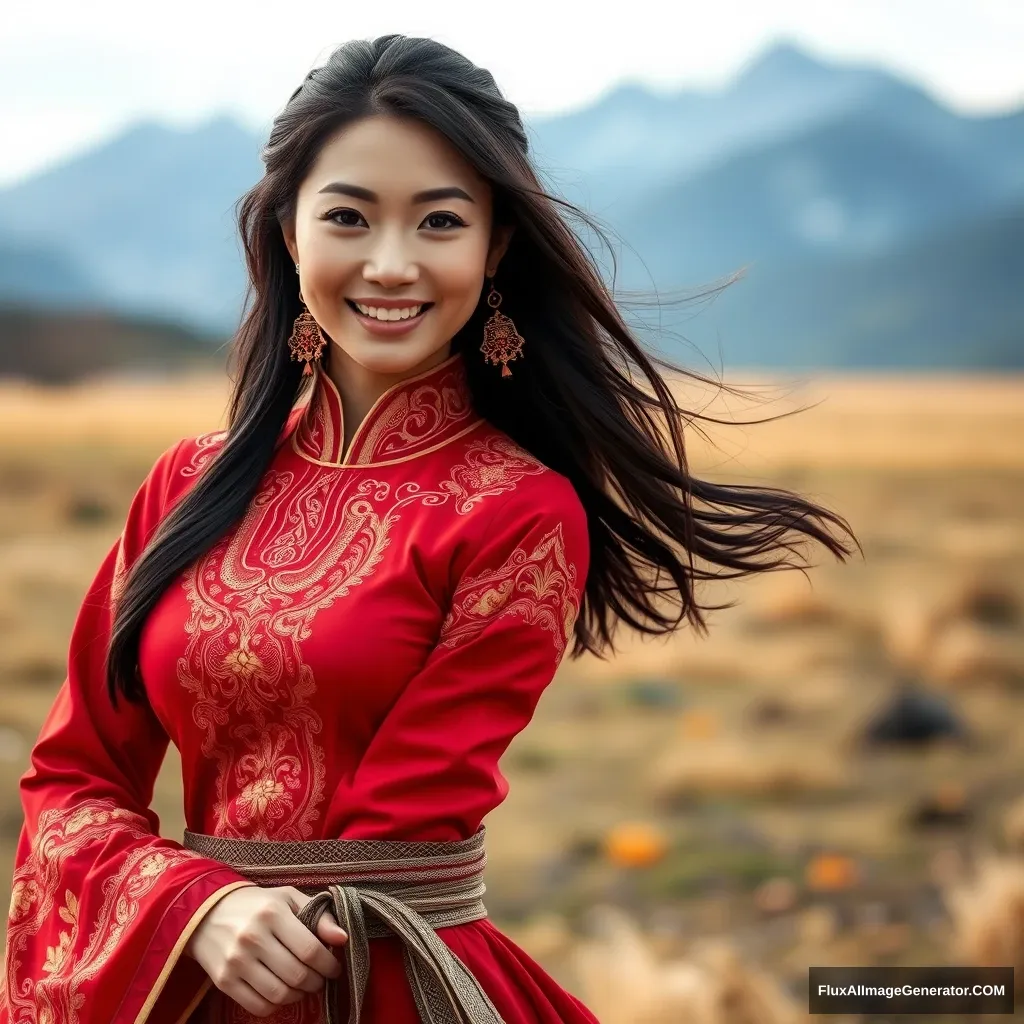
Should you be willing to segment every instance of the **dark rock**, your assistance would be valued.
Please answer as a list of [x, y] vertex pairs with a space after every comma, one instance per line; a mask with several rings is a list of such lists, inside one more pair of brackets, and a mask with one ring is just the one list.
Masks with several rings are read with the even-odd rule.
[[938, 694], [926, 691], [912, 684], [906, 684], [900, 687], [890, 702], [873, 717], [864, 730], [863, 742], [870, 746], [886, 745], [923, 746], [933, 742], [951, 739], [963, 741], [967, 738], [965, 727], [947, 701]]

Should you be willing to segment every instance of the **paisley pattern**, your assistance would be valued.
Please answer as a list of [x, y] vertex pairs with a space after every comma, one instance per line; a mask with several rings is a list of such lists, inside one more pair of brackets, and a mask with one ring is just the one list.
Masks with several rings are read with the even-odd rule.
[[[239, 527], [184, 573], [182, 583], [192, 612], [184, 628], [189, 642], [178, 663], [178, 681], [193, 697], [192, 719], [203, 732], [203, 754], [217, 765], [212, 832], [217, 836], [260, 840], [301, 841], [311, 837], [322, 814], [325, 791], [324, 723], [314, 707], [317, 683], [302, 654], [302, 641], [310, 638], [315, 618], [368, 579], [380, 565], [405, 508], [418, 505], [429, 515], [448, 503], [463, 517], [482, 501], [510, 492], [523, 477], [547, 472], [543, 464], [503, 435], [465, 442], [464, 454], [432, 488], [413, 478], [392, 482], [382, 476], [339, 473], [320, 457], [337, 453], [342, 421], [338, 393], [319, 370], [318, 387], [297, 430], [299, 450], [313, 464], [302, 470], [269, 470]], [[410, 461], [420, 449], [432, 451], [453, 439], [472, 410], [461, 362], [446, 371], [433, 371], [427, 384], [407, 384], [379, 402], [354, 450], [356, 462], [369, 468], [383, 454]], [[555, 613], [542, 607], [559, 584], [537, 580], [545, 589], [533, 598], [539, 607], [529, 620], [547, 625]], [[531, 598], [525, 589], [515, 606], [523, 612]]]
[[180, 470], [180, 475], [185, 479], [197, 477], [219, 451], [227, 437], [227, 431], [212, 431], [200, 435], [194, 439], [193, 443], [195, 450], [190, 457], [188, 462]]
[[579, 609], [576, 567], [567, 563], [561, 525], [544, 536], [536, 546], [529, 550], [518, 547], [501, 566], [461, 581], [439, 639], [439, 646], [453, 648], [474, 638], [483, 627], [496, 619], [506, 615], [519, 616], [526, 622], [538, 625], [551, 633], [557, 657], [561, 658], [571, 637]]
[[293, 435], [293, 447], [301, 456], [323, 465], [366, 466], [386, 465], [434, 450], [485, 423], [474, 412], [464, 363], [460, 356], [454, 355], [438, 366], [406, 379], [379, 397], [355, 432], [346, 460], [342, 461], [344, 438], [344, 421], [341, 396], [332, 380], [318, 364], [314, 391]]

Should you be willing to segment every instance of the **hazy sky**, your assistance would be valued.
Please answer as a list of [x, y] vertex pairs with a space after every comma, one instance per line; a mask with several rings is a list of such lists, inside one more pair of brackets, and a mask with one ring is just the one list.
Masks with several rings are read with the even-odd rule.
[[877, 63], [907, 75], [960, 111], [1000, 111], [1024, 104], [1024, 0], [699, 0], [611, 0], [607, 7], [576, 0], [460, 0], [347, 3], [300, 0], [268, 4], [253, 0], [181, 0], [160, 7], [135, 0], [49, 0], [15, 5], [3, 18], [0, 39], [0, 184], [9, 183], [64, 156], [115, 134], [128, 123], [145, 115], [188, 126], [216, 113], [229, 112], [262, 131], [306, 73], [346, 39], [396, 32], [430, 36], [451, 45], [491, 70], [503, 91], [527, 115], [576, 108], [625, 78], [643, 81], [657, 89], [716, 88], [767, 45], [787, 38], [823, 58]]

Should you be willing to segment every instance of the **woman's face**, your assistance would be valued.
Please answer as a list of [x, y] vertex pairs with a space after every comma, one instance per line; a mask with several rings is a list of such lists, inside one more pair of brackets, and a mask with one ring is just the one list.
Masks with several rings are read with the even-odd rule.
[[[450, 353], [450, 340], [471, 316], [478, 303], [486, 274], [492, 277], [512, 235], [510, 229], [492, 229], [492, 197], [490, 187], [441, 134], [417, 121], [374, 115], [349, 125], [327, 141], [299, 190], [294, 224], [283, 226], [286, 245], [300, 269], [299, 282], [304, 302], [324, 333], [349, 358], [373, 374], [409, 374], [443, 361]], [[404, 307], [430, 303], [407, 332], [389, 335], [376, 334], [354, 305], [372, 306], [374, 299], [400, 300]]]

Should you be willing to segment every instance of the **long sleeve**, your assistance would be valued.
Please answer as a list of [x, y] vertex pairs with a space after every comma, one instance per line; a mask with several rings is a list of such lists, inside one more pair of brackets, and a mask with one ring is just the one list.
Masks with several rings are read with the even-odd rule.
[[571, 643], [589, 566], [589, 542], [585, 510], [567, 478], [551, 473], [525, 482], [501, 504], [457, 557], [450, 582], [451, 601], [435, 648], [387, 712], [354, 772], [343, 835], [353, 838], [391, 837], [437, 841], [463, 838], [475, 832], [482, 818], [505, 798], [509, 787], [497, 763], [513, 739], [531, 720], [541, 696]]
[[111, 607], [127, 571], [164, 515], [177, 444], [159, 458], [132, 501], [123, 531], [108, 552], [84, 598], [72, 632], [66, 678], [42, 727], [19, 787], [25, 817], [16, 854], [0, 1002], [0, 1024], [104, 1024], [148, 1021], [152, 1024], [177, 1024], [212, 984], [197, 963], [181, 955], [188, 938], [210, 907], [231, 889], [252, 883], [217, 861], [206, 859], [159, 835], [159, 820], [150, 807], [155, 781], [170, 740], [152, 710], [121, 698], [115, 711], [107, 695], [104, 665], [112, 618]]

